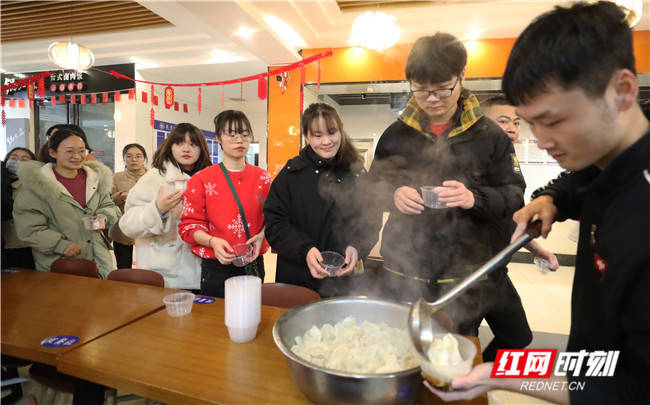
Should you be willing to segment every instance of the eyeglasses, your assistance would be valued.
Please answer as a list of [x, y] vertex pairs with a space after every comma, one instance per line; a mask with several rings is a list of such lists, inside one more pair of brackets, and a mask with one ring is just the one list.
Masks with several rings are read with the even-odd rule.
[[417, 99], [423, 101], [428, 99], [432, 94], [438, 99], [442, 99], [450, 97], [452, 93], [459, 81], [460, 76], [458, 76], [454, 84], [451, 88], [446, 88], [431, 90], [420, 89], [416, 90], [411, 89], [413, 96]]
[[126, 160], [139, 160], [144, 159], [144, 156], [140, 154], [138, 155], [128, 155], [128, 153], [125, 157]]
[[252, 137], [250, 133], [250, 131], [245, 130], [240, 132], [234, 131], [224, 132], [224, 134], [228, 139], [232, 141], [236, 140], [237, 137], [240, 137], [244, 142], [246, 141], [250, 141]]

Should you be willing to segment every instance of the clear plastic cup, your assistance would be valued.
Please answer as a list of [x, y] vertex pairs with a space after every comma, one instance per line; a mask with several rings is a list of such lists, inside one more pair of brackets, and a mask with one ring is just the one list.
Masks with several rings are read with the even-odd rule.
[[319, 264], [330, 273], [330, 277], [334, 277], [340, 268], [344, 265], [345, 259], [342, 255], [336, 252], [332, 251], [325, 251], [320, 253], [323, 259], [323, 261]]
[[237, 267], [242, 267], [246, 265], [252, 261], [253, 248], [252, 244], [240, 243], [242, 244], [237, 244], [232, 247], [236, 258], [233, 260], [232, 264]]
[[[450, 389], [449, 385], [454, 378], [467, 375], [471, 371], [474, 359], [476, 355], [477, 351], [476, 345], [469, 339], [460, 335], [452, 334], [454, 338], [458, 341], [458, 349], [462, 362], [456, 365], [443, 365], [432, 363], [429, 359], [422, 356], [421, 354], [414, 350], [415, 355], [419, 362], [425, 378], [436, 387], [444, 389]], [[442, 339], [447, 334], [434, 334], [433, 339]]]
[[192, 309], [192, 305], [196, 294], [185, 292], [179, 293], [171, 294], [163, 298], [163, 302], [165, 303], [168, 314], [173, 317], [177, 317], [185, 315], [190, 313]]
[[244, 343], [254, 339], [261, 319], [261, 278], [253, 276], [238, 276], [229, 278], [225, 282], [225, 325], [227, 326], [230, 338], [233, 342], [240, 343]]
[[548, 260], [536, 257], [534, 257], [534, 263], [542, 275], [545, 275], [549, 273], [551, 269], [552, 265], [551, 264]]
[[[438, 209], [447, 208], [446, 203], [440, 201], [438, 195], [441, 190], [442, 186], [422, 186], [421, 189], [422, 197], [424, 201], [424, 205], [429, 208]], [[438, 189], [438, 191], [435, 190]]]
[[83, 221], [85, 229], [92, 230], [97, 230], [105, 228], [105, 222], [103, 218], [96, 215], [94, 215], [84, 216]]

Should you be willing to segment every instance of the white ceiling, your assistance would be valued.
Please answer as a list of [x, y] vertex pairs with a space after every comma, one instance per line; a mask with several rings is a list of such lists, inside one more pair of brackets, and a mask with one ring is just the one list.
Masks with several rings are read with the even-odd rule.
[[[180, 82], [197, 82], [229, 79], [266, 71], [266, 65], [292, 63], [299, 59], [299, 50], [289, 45], [271, 31], [264, 21], [264, 15], [271, 14], [283, 20], [301, 35], [307, 44], [306, 48], [348, 47], [349, 31], [354, 18], [365, 10], [341, 11], [334, 0], [268, 1], [154, 1], [140, 0], [139, 2], [172, 23], [175, 27], [150, 29], [73, 37], [75, 41], [87, 46], [95, 53], [96, 65], [136, 62], [136, 67], [147, 79]], [[569, 3], [564, 0], [553, 1], [537, 0], [520, 1], [510, 0], [450, 0], [413, 6], [381, 7], [382, 11], [389, 12], [396, 16], [402, 29], [401, 43], [411, 43], [418, 37], [440, 31], [449, 32], [461, 38], [476, 30], [480, 30], [480, 38], [516, 37], [534, 17], [560, 3]], [[53, 41], [70, 39], [56, 38], [2, 44], [0, 66], [7, 72], [19, 72], [51, 69], [53, 65], [47, 58], [47, 47]], [[650, 30], [650, 0], [644, 0], [644, 15], [636, 30]], [[234, 34], [243, 25], [256, 31], [251, 38], [245, 39]], [[249, 86], [253, 92], [256, 86]]]

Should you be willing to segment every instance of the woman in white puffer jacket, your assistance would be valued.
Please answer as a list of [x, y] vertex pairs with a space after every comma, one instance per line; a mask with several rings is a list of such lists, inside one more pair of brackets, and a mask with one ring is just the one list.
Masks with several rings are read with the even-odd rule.
[[178, 224], [182, 210], [182, 198], [189, 178], [198, 171], [211, 165], [208, 147], [203, 134], [196, 126], [188, 123], [181, 123], [174, 127], [155, 154], [152, 163], [152, 169], [142, 176], [128, 194], [125, 206], [125, 212], [119, 223], [120, 230], [128, 237], [135, 239], [136, 263], [135, 268], [154, 270], [164, 276], [166, 287], [196, 290], [200, 288], [201, 267], [199, 258], [191, 253], [190, 246], [179, 237]]

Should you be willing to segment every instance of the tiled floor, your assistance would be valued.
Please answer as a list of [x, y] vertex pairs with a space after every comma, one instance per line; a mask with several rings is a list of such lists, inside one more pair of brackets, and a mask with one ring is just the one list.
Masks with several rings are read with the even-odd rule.
[[[542, 275], [533, 264], [511, 263], [509, 267], [509, 274], [522, 299], [534, 337], [530, 347], [539, 348], [565, 348], [570, 322], [570, 294], [574, 268], [562, 267], [556, 272]], [[528, 396], [502, 391], [496, 391], [489, 394], [490, 404], [545, 404], [546, 402]], [[35, 383], [29, 382], [24, 384], [24, 390], [26, 394], [34, 394], [43, 397], [39, 404], [59, 404], [71, 403], [71, 395], [57, 395], [55, 399], [51, 391], [44, 396]], [[266, 273], [265, 282], [273, 282], [275, 278], [276, 255], [269, 252], [265, 256], [265, 267]], [[481, 327], [479, 336], [483, 346], [487, 344], [492, 336], [486, 324]], [[119, 403], [127, 405], [143, 405], [147, 403], [143, 398]]]

